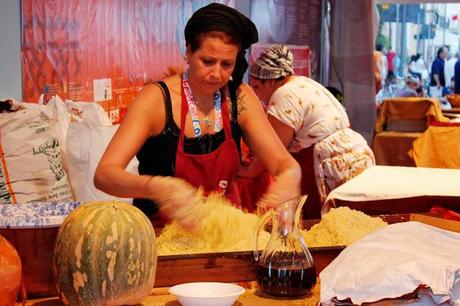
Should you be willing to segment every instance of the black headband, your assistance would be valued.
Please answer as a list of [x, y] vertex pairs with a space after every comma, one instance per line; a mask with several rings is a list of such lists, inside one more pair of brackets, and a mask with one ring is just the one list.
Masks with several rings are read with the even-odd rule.
[[248, 66], [245, 56], [245, 50], [252, 44], [258, 41], [258, 35], [257, 28], [251, 20], [237, 10], [222, 4], [212, 3], [197, 10], [188, 21], [184, 29], [185, 39], [187, 44], [192, 43], [196, 36], [201, 33], [212, 31], [218, 31], [223, 32], [232, 36], [239, 40], [241, 44], [241, 49], [238, 54], [236, 64], [232, 76], [234, 82], [237, 88], [241, 84], [243, 76]]

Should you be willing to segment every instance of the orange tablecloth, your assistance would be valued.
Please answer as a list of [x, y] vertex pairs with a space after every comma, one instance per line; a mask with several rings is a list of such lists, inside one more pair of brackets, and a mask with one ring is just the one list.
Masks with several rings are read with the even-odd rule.
[[410, 153], [415, 162], [418, 167], [447, 168], [455, 168], [460, 169], [460, 125], [456, 126], [429, 126], [427, 130], [416, 140], [413, 143], [413, 149]]
[[390, 121], [399, 121], [403, 120], [408, 121], [412, 120], [416, 121], [425, 119], [439, 121], [448, 121], [447, 117], [444, 117], [440, 108], [438, 100], [434, 99], [426, 98], [404, 97], [406, 98], [401, 98], [385, 99], [380, 106], [377, 117], [375, 127], [375, 132], [378, 133], [384, 130], [386, 124]]
[[372, 149], [374, 153], [377, 165], [396, 166], [415, 166], [415, 163], [408, 153], [412, 147], [412, 143], [423, 133], [409, 132], [383, 131], [375, 135], [372, 145]]

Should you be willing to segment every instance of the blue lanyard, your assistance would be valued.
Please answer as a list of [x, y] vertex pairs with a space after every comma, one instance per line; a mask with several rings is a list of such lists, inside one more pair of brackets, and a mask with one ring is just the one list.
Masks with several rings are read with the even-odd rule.
[[[195, 100], [193, 99], [193, 95], [188, 81], [189, 75], [188, 71], [183, 73], [182, 84], [184, 91], [193, 127], [195, 136], [198, 137], [202, 135], [200, 123], [200, 119], [198, 117], [197, 106]], [[214, 95], [215, 116], [214, 127], [214, 132], [219, 132], [222, 128], [222, 123], [221, 100], [221, 93], [217, 90]]]

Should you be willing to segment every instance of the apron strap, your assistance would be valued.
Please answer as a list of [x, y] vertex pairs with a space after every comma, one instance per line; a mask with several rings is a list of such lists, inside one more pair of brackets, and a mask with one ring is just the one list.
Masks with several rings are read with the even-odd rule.
[[[225, 140], [231, 139], [232, 135], [229, 112], [227, 105], [228, 101], [222, 90], [220, 92], [216, 92], [215, 99], [215, 121], [219, 123], [219, 124], [215, 124], [215, 131], [222, 121], [225, 135]], [[196, 104], [192, 102], [187, 100], [187, 94], [185, 91], [185, 87], [189, 85], [187, 81], [184, 85], [184, 80], [182, 80], [181, 85], [181, 120], [180, 133], [178, 147], [178, 151], [183, 153], [184, 151], [185, 126], [187, 114], [190, 112], [196, 114]], [[192, 123], [194, 130], [195, 135], [201, 135], [201, 129], [198, 117], [192, 119]], [[190, 88], [188, 87], [189, 94], [191, 94]], [[220, 103], [216, 103], [218, 99]]]

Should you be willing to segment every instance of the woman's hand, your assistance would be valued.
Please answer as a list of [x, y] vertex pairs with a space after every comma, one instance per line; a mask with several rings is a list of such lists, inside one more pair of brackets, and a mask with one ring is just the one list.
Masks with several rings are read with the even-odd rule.
[[145, 183], [145, 189], [149, 198], [156, 202], [159, 206], [159, 213], [166, 219], [170, 221], [175, 220], [181, 224], [185, 229], [195, 229], [200, 219], [200, 210], [198, 206], [200, 202], [202, 194], [202, 191], [182, 179], [173, 177], [157, 176], [149, 177]]
[[262, 211], [264, 211], [270, 208], [276, 208], [282, 203], [286, 201], [294, 198], [300, 195], [300, 191], [301, 169], [297, 167], [292, 167], [294, 168], [289, 168], [283, 171], [280, 175], [276, 176], [274, 181], [269, 187], [267, 191], [263, 196], [256, 204]]

